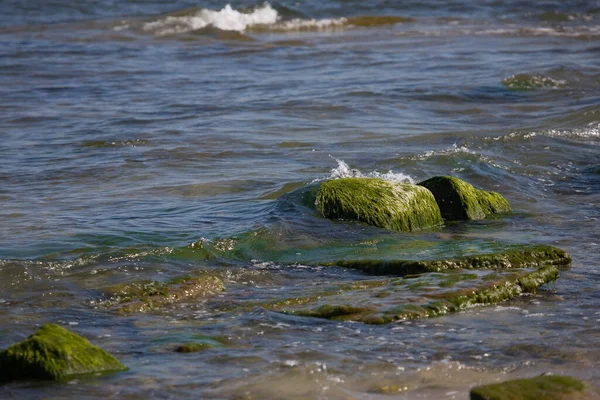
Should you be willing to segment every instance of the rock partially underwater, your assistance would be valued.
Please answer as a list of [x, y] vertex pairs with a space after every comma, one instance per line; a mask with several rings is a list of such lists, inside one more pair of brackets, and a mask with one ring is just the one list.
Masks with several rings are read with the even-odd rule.
[[255, 301], [237, 305], [239, 310], [250, 310], [256, 306], [297, 316], [356, 321], [371, 324], [383, 324], [401, 320], [434, 317], [456, 312], [475, 306], [496, 304], [529, 293], [535, 293], [540, 286], [546, 284], [548, 291], [559, 277], [559, 267], [569, 267], [571, 256], [563, 250], [550, 246], [539, 245], [517, 247], [501, 252], [475, 255], [445, 260], [415, 261], [379, 261], [350, 260], [318, 265], [323, 266], [331, 265], [354, 268], [376, 275], [392, 275], [394, 278], [384, 277], [341, 284], [317, 283], [292, 297], [263, 302]]
[[395, 231], [407, 232], [429, 228], [441, 225], [443, 221], [439, 209], [431, 192], [423, 187], [406, 183], [395, 183], [376, 178], [342, 178], [324, 182], [320, 184], [316, 198], [316, 208], [324, 217], [332, 219], [344, 219], [361, 221], [379, 227]]
[[525, 293], [535, 293], [538, 287], [547, 284], [548, 286], [559, 278], [559, 271], [555, 266], [549, 265], [534, 270], [530, 269], [506, 270], [502, 271], [482, 270], [475, 274], [462, 270], [455, 271], [451, 274], [423, 274], [419, 276], [371, 281], [361, 281], [351, 285], [342, 285], [304, 297], [293, 298], [260, 305], [265, 308], [293, 315], [331, 319], [357, 321], [369, 324], [383, 324], [401, 320], [414, 319], [441, 316], [476, 306], [495, 304], [517, 297]]
[[345, 260], [321, 264], [327, 266], [336, 266], [357, 269], [367, 273], [378, 275], [393, 275], [402, 276], [410, 274], [417, 274], [431, 272], [443, 272], [447, 270], [486, 268], [500, 269], [517, 268], [535, 268], [546, 265], [567, 266], [571, 263], [570, 253], [556, 247], [545, 245], [534, 245], [515, 248], [502, 252], [436, 260]]
[[0, 353], [0, 382], [19, 380], [62, 380], [78, 375], [102, 372], [122, 371], [128, 369], [114, 357], [105, 351], [93, 345], [85, 339], [55, 324], [46, 324], [25, 340], [11, 346]]
[[471, 390], [470, 395], [470, 400], [538, 400], [536, 399], [553, 400], [598, 399], [597, 393], [593, 393], [591, 389], [584, 383], [574, 378], [566, 376], [551, 376], [540, 376], [532, 378], [512, 380], [497, 384], [493, 384], [476, 387]]
[[[336, 284], [325, 281], [292, 289], [284, 295], [270, 291], [258, 293], [250, 297], [232, 295], [210, 298], [225, 289], [222, 281], [213, 272], [164, 282], [145, 282], [116, 286], [103, 291], [109, 299], [93, 303], [121, 313], [168, 311], [175, 304], [202, 301], [204, 306], [224, 312], [245, 312], [257, 307], [294, 315], [379, 324], [400, 320], [440, 316], [475, 306], [495, 304], [528, 293], [535, 293], [538, 287], [547, 284], [548, 290], [559, 277], [558, 267], [569, 267], [572, 258], [566, 251], [547, 245], [520, 246], [498, 243], [481, 248], [469, 245], [458, 252], [469, 255], [456, 257], [444, 251], [437, 252], [439, 259], [434, 259], [430, 249], [416, 254], [427, 254], [430, 259], [412, 260], [400, 259], [397, 246], [382, 252], [377, 246], [363, 254], [359, 251], [335, 252], [335, 244], [329, 247], [316, 240], [293, 241], [288, 247], [281, 235], [262, 229], [231, 239], [220, 240], [213, 248], [237, 261], [256, 260], [278, 263], [299, 263], [317, 268], [332, 266], [350, 268], [381, 277], [367, 280], [358, 276], [355, 281]], [[284, 195], [278, 204], [280, 212], [298, 211], [299, 217], [312, 207], [326, 218], [359, 221], [390, 230], [407, 232], [439, 226], [443, 223], [442, 215], [449, 220], [484, 218], [487, 214], [511, 211], [510, 205], [500, 194], [477, 189], [465, 182], [453, 177], [435, 177], [416, 185], [391, 182], [376, 178], [343, 178], [309, 185]], [[187, 352], [206, 349], [205, 345], [183, 347], [178, 351]], [[298, 243], [308, 244], [299, 252]], [[410, 252], [401, 249], [400, 253], [410, 256]], [[308, 258], [299, 261], [300, 254]]]
[[470, 184], [457, 178], [448, 176], [438, 176], [423, 181], [417, 184], [428, 189], [434, 196], [444, 219], [452, 221], [459, 220], [473, 220], [484, 219], [487, 215], [494, 214], [511, 212], [512, 208], [506, 199], [498, 193], [477, 189]]
[[99, 302], [99, 305], [109, 308], [121, 313], [127, 314], [141, 312], [148, 312], [162, 309], [167, 306], [186, 301], [192, 301], [214, 295], [225, 290], [225, 286], [220, 278], [210, 275], [204, 275], [197, 277], [186, 276], [166, 282], [143, 282], [135, 284], [124, 285], [120, 285], [105, 289], [105, 293], [110, 297], [108, 300]]

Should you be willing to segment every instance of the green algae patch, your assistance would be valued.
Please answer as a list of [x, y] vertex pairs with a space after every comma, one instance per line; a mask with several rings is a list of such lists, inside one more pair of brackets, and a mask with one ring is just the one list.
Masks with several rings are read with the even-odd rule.
[[557, 268], [553, 266], [546, 266], [521, 276], [511, 279], [501, 279], [493, 282], [486, 287], [476, 290], [468, 289], [452, 293], [439, 294], [431, 295], [431, 298], [438, 298], [449, 303], [448, 308], [451, 312], [464, 309], [479, 305], [496, 304], [509, 299], [514, 298], [524, 293], [536, 293], [538, 287], [556, 281], [559, 277], [559, 272]]
[[[527, 293], [536, 293], [537, 287], [556, 281], [559, 277], [559, 270], [551, 264], [533, 270], [525, 269], [497, 272], [486, 270], [474, 274], [464, 271], [455, 271], [455, 275], [463, 275], [453, 278], [454, 284], [449, 290], [444, 274], [424, 274], [409, 281], [422, 281], [423, 285], [411, 289], [399, 279], [382, 280], [373, 285], [363, 281], [352, 290], [348, 287], [343, 291], [330, 290], [305, 298], [301, 301], [283, 301], [267, 305], [270, 309], [298, 316], [362, 322], [368, 324], [384, 324], [401, 320], [408, 320], [441, 316], [478, 306], [497, 304]], [[489, 275], [494, 275], [494, 280], [484, 278]]]
[[404, 183], [395, 183], [375, 178], [344, 178], [327, 181], [320, 184], [315, 204], [318, 212], [326, 218], [334, 219], [355, 220], [390, 230], [407, 232], [425, 229], [441, 225], [443, 221], [438, 206], [432, 193], [420, 186]]
[[169, 305], [186, 301], [190, 301], [211, 296], [224, 291], [225, 287], [221, 279], [215, 276], [207, 275], [196, 277], [191, 277], [187, 276], [174, 279], [168, 282], [157, 282], [153, 281], [127, 285], [121, 285], [107, 289], [105, 292], [111, 297], [107, 300], [98, 304], [114, 309], [118, 312], [126, 314], [159, 310]]
[[437, 260], [424, 260], [420, 261], [408, 260], [342, 260], [334, 262], [319, 264], [326, 266], [336, 266], [357, 269], [370, 274], [383, 275], [393, 275], [404, 276], [412, 274], [419, 274], [433, 272], [441, 272], [458, 269], [505, 269], [538, 267], [546, 265], [551, 265], [565, 267], [569, 266], [571, 262], [571, 257], [569, 253], [556, 247], [545, 245], [535, 245], [516, 248], [501, 252]]
[[538, 74], [533, 74], [526, 73], [522, 74], [512, 75], [502, 80], [502, 84], [509, 89], [517, 91], [530, 91], [540, 89], [557, 89], [564, 88], [568, 85], [566, 81]]
[[100, 372], [123, 371], [128, 369], [114, 357], [105, 351], [93, 345], [82, 337], [54, 324], [46, 324], [25, 340], [11, 346], [0, 353], [0, 381], [29, 380], [62, 380], [73, 376]]
[[327, 304], [312, 310], [294, 312], [297, 315], [302, 316], [332, 319], [354, 319], [355, 316], [361, 316], [366, 313], [374, 312], [374, 308], [357, 307], [346, 305], [329, 305]]
[[175, 348], [175, 352], [182, 353], [193, 353], [203, 351], [215, 347], [207, 343], [186, 343], [188, 344], [183, 344], [178, 346]]
[[458, 220], [473, 220], [484, 219], [487, 215], [512, 212], [512, 208], [506, 199], [498, 193], [477, 189], [470, 184], [457, 178], [448, 176], [438, 176], [426, 180], [417, 184], [428, 189], [434, 196], [444, 219], [451, 221]]
[[486, 385], [473, 388], [470, 393], [470, 400], [535, 400], [539, 399], [552, 400], [584, 399], [587, 386], [582, 382], [574, 378], [566, 376], [554, 376], [540, 376], [532, 378], [512, 380], [497, 384]]

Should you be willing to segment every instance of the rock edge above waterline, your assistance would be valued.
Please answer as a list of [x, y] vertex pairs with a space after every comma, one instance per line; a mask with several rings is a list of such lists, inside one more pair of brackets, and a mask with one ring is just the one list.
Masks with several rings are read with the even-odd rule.
[[441, 225], [443, 221], [439, 208], [432, 193], [424, 187], [406, 183], [395, 183], [376, 178], [341, 178], [321, 183], [317, 192], [315, 204], [318, 212], [325, 217], [331, 219], [344, 219], [361, 221], [371, 225], [395, 231], [407, 232], [425, 229]]
[[465, 220], [475, 220], [484, 219], [487, 215], [512, 212], [512, 208], [506, 199], [498, 193], [479, 189], [464, 181], [454, 177], [446, 176], [437, 176], [421, 182], [418, 185], [425, 187], [433, 194], [441, 212], [442, 217], [448, 221]]
[[500, 383], [475, 387], [470, 391], [470, 400], [525, 400], [536, 399], [553, 400], [598, 399], [598, 396], [590, 391], [586, 384], [574, 378], [566, 376], [556, 376], [550, 375], [524, 379], [511, 380]]
[[366, 273], [377, 275], [392, 275], [401, 276], [432, 272], [443, 272], [447, 270], [489, 268], [497, 269], [520, 268], [536, 268], [544, 265], [569, 266], [572, 260], [570, 254], [566, 251], [556, 247], [547, 245], [533, 245], [514, 248], [503, 252], [491, 253], [436, 260], [341, 260], [333, 262], [318, 264], [326, 266], [336, 266], [361, 270]]
[[41, 327], [33, 334], [23, 341], [15, 344], [0, 352], [0, 382], [19, 380], [61, 380], [78, 375], [102, 372], [124, 371], [128, 369], [114, 357], [105, 351], [93, 345], [86, 339], [54, 324], [46, 324]]

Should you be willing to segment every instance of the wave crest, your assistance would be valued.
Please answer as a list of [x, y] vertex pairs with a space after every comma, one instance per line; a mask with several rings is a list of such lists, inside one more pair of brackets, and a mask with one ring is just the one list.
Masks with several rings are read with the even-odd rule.
[[[374, 171], [364, 174], [359, 170], [354, 168], [350, 168], [343, 160], [335, 159], [338, 165], [330, 171], [330, 175], [327, 179], [336, 179], [352, 177], [359, 178], [377, 178], [392, 182], [409, 183], [415, 184], [415, 180], [410, 176], [403, 173], [390, 171], [383, 173]], [[314, 181], [319, 181], [323, 179], [318, 179]]]
[[155, 21], [145, 23], [142, 30], [161, 36], [184, 33], [201, 29], [211, 26], [221, 30], [230, 31], [245, 31], [249, 26], [275, 24], [279, 18], [277, 10], [273, 9], [268, 3], [264, 3], [263, 6], [257, 8], [248, 13], [244, 13], [233, 9], [229, 4], [222, 9], [218, 11], [206, 9], [202, 9], [191, 15], [170, 15]]
[[[367, 16], [318, 19], [310, 19], [296, 18], [284, 20], [281, 14], [266, 1], [264, 4], [254, 9], [241, 11], [233, 9], [229, 4], [222, 9], [217, 11], [208, 9], [189, 9], [174, 13], [153, 21], [147, 22], [142, 25], [142, 30], [158, 36], [176, 35], [199, 30], [210, 27], [225, 31], [232, 31], [243, 32], [247, 31], [258, 32], [330, 31], [345, 28], [366, 28], [370, 27], [395, 24], [412, 21], [411, 19], [398, 16]], [[117, 30], [127, 29], [128, 25], [124, 25], [113, 28]]]

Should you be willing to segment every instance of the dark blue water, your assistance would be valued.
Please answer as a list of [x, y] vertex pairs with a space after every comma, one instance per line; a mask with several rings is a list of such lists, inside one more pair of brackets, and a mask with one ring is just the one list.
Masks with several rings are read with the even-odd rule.
[[[23, 338], [45, 322], [60, 322], [116, 354], [131, 370], [126, 373], [55, 385], [22, 383], [0, 387], [0, 397], [319, 398], [377, 398], [382, 386], [403, 398], [465, 398], [471, 385], [544, 372], [563, 373], [594, 381], [598, 376], [600, 233], [600, 2], [451, 2], [321, 1], [264, 3], [174, 1], [83, 1], [2, 1], [0, 13], [0, 349]], [[287, 316], [259, 308], [231, 313], [225, 303], [307, 290], [316, 282], [342, 282], [363, 278], [353, 271], [307, 267], [294, 263], [350, 252], [356, 242], [364, 243], [383, 235], [377, 251], [412, 257], [461, 251], [497, 243], [546, 243], [572, 252], [573, 268], [562, 272], [556, 291], [432, 320], [375, 326]], [[280, 195], [316, 180], [353, 173], [416, 182], [434, 175], [453, 175], [504, 195], [516, 210], [512, 215], [416, 234], [391, 234], [353, 224], [339, 225], [312, 216], [278, 199]], [[198, 301], [155, 312], [124, 316], [100, 306], [110, 285], [172, 278], [200, 271], [218, 274], [227, 288], [217, 302]], [[170, 346], [200, 337], [224, 337], [229, 345], [190, 355], [174, 354]], [[193, 243], [210, 243], [220, 256], [210, 257]]]

